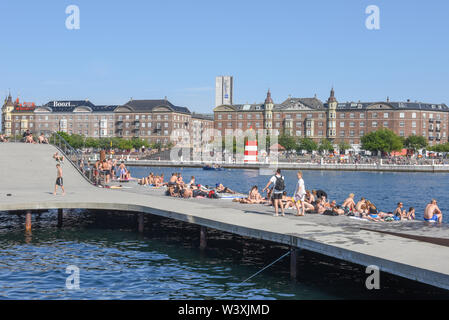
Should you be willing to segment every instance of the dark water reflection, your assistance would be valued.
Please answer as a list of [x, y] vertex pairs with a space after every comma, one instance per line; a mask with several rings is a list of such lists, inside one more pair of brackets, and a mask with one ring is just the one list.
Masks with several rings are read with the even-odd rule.
[[[381, 276], [381, 291], [368, 291], [364, 285], [366, 276], [362, 267], [304, 251], [299, 255], [298, 282], [291, 282], [289, 278], [289, 258], [285, 259], [245, 284], [239, 283], [285, 253], [288, 248], [268, 242], [252, 240], [216, 231], [208, 231], [208, 249], [203, 253], [198, 249], [199, 237], [199, 227], [156, 217], [146, 217], [144, 236], [135, 232], [136, 218], [133, 214], [78, 211], [67, 212], [62, 229], [56, 228], [56, 212], [52, 211], [33, 216], [33, 230], [31, 235], [26, 235], [23, 228], [24, 218], [14, 214], [0, 213], [0, 299], [215, 299], [220, 297], [230, 299], [315, 299], [376, 298], [449, 298], [448, 292], [385, 274]], [[67, 276], [65, 272], [67, 265], [75, 265], [80, 268], [80, 290], [71, 290], [64, 288]]]

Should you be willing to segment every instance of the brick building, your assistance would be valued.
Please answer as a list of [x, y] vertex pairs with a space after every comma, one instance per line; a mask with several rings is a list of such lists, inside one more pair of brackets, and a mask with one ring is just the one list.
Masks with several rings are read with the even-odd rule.
[[390, 129], [400, 136], [407, 137], [412, 134], [426, 136], [430, 145], [448, 142], [448, 120], [449, 108], [444, 104], [436, 104], [416, 102], [390, 102], [388, 98], [386, 102], [353, 102], [339, 103], [336, 98], [333, 88], [328, 99], [325, 103], [315, 97], [311, 98], [294, 98], [290, 97], [280, 104], [274, 104], [269, 90], [264, 103], [257, 104], [227, 105], [218, 106], [214, 110], [214, 122], [215, 128], [225, 135], [227, 129], [266, 129], [267, 133], [280, 134], [288, 134], [298, 137], [308, 137], [317, 142], [326, 138], [336, 144], [342, 141], [358, 146], [363, 135], [369, 132], [384, 128]]
[[21, 135], [25, 130], [29, 129], [34, 133], [61, 131], [71, 134], [78, 134], [87, 137], [101, 138], [106, 137], [141, 138], [151, 143], [159, 143], [166, 144], [170, 142], [170, 137], [174, 129], [185, 129], [190, 134], [191, 138], [200, 137], [205, 128], [213, 128], [213, 120], [211, 116], [191, 113], [188, 108], [175, 106], [165, 99], [161, 100], [131, 100], [123, 105], [98, 106], [87, 100], [77, 100], [51, 101], [41, 106], [25, 107], [13, 102], [10, 94], [2, 108], [2, 128], [7, 135]]

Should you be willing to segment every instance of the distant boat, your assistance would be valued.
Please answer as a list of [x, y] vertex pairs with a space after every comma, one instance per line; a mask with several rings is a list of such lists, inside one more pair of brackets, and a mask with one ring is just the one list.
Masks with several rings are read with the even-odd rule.
[[221, 171], [223, 170], [223, 168], [219, 166], [215, 166], [205, 165], [207, 166], [203, 166], [203, 170]]

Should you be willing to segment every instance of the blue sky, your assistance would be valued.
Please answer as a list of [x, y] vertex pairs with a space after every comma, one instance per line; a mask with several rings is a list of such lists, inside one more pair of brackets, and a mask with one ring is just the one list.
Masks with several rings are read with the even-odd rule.
[[[157, 99], [166, 96], [172, 102], [198, 112], [211, 112], [214, 102], [214, 76], [225, 74], [234, 76], [234, 103], [262, 102], [269, 87], [276, 103], [282, 102], [290, 94], [295, 97], [312, 97], [315, 93], [324, 102], [334, 84], [338, 101], [381, 100], [389, 96], [391, 100], [416, 100], [449, 104], [449, 1], [380, 0], [308, 1], [268, 1], [258, 0], [124, 1], [77, 0], [37, 1], [5, 0], [0, 3], [0, 76], [0, 94], [5, 95], [10, 87], [14, 97], [19, 93], [22, 100], [35, 102], [39, 104], [55, 99], [89, 99], [96, 104], [120, 104], [132, 97], [136, 99]], [[80, 30], [67, 30], [65, 8], [71, 4], [79, 5], [80, 13]], [[367, 30], [365, 8], [369, 5], [377, 5], [380, 9], [380, 30]]]

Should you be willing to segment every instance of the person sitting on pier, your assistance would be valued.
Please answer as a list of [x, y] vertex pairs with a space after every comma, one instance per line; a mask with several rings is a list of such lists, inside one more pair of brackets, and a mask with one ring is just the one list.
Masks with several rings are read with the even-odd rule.
[[187, 184], [190, 186], [195, 185], [195, 177], [193, 176], [191, 176], [190, 182]]
[[315, 209], [316, 203], [315, 196], [309, 191], [311, 190], [306, 190], [306, 194], [304, 204], [306, 213], [307, 212], [313, 212]]
[[398, 202], [397, 207], [393, 212], [394, 218], [396, 220], [401, 220], [401, 219], [406, 217], [407, 215], [406, 211], [401, 209], [403, 209], [403, 204], [402, 202]]
[[181, 173], [177, 173], [177, 178], [176, 183], [179, 187], [183, 187], [185, 185], [185, 181], [184, 183]]
[[415, 220], [415, 211], [414, 207], [410, 207], [406, 215], [406, 218], [409, 220]]
[[288, 197], [286, 191], [284, 191], [281, 199], [283, 206], [284, 204], [284, 209], [293, 208], [295, 208], [295, 202], [293, 197]]
[[[357, 203], [355, 207], [355, 212], [360, 214], [360, 213], [364, 212], [362, 213], [368, 213], [366, 209], [366, 200], [363, 196]], [[365, 205], [363, 210], [362, 206]]]
[[315, 212], [319, 214], [323, 214], [327, 209], [326, 203], [325, 199], [327, 199], [324, 197], [320, 197], [322, 198], [319, 198], [316, 204], [315, 208]]
[[177, 178], [177, 173], [172, 173], [172, 174], [169, 180], [166, 185], [169, 186], [167, 187], [173, 186], [177, 184], [178, 176]]
[[336, 200], [334, 200], [330, 203], [330, 207], [333, 212], [339, 215], [344, 215], [345, 213], [345, 212], [338, 204], [337, 206]]
[[266, 201], [260, 194], [258, 191], [258, 187], [255, 185], [250, 190], [247, 198], [235, 199], [232, 201], [246, 204], [254, 204], [265, 203]]
[[155, 176], [153, 180], [153, 183], [155, 187], [160, 187], [164, 185], [164, 175], [163, 173], [159, 176]]
[[59, 163], [63, 162], [64, 158], [61, 154], [61, 157], [57, 151], [53, 156], [54, 159]]
[[347, 216], [349, 214], [354, 212], [356, 204], [355, 205], [354, 199], [354, 195], [352, 192], [344, 202], [343, 201], [342, 208]]
[[41, 144], [47, 144], [49, 143], [47, 138], [45, 137], [43, 133], [38, 137], [38, 143]]
[[185, 198], [189, 198], [193, 197], [193, 193], [192, 189], [186, 186], [182, 188], [181, 188], [179, 192], [180, 197]]
[[173, 197], [178, 197], [179, 195], [179, 191], [180, 191], [176, 186], [175, 184], [171, 184], [173, 185], [169, 185], [166, 191], [166, 195]]
[[143, 178], [138, 180], [138, 183], [142, 185], [147, 186], [153, 184], [154, 180], [154, 175], [151, 171], [150, 173], [147, 177], [143, 177]]
[[430, 203], [426, 206], [424, 214], [424, 220], [428, 222], [437, 222], [441, 223], [443, 218], [442, 211], [438, 208], [437, 204], [437, 200], [433, 199], [432, 199]]

